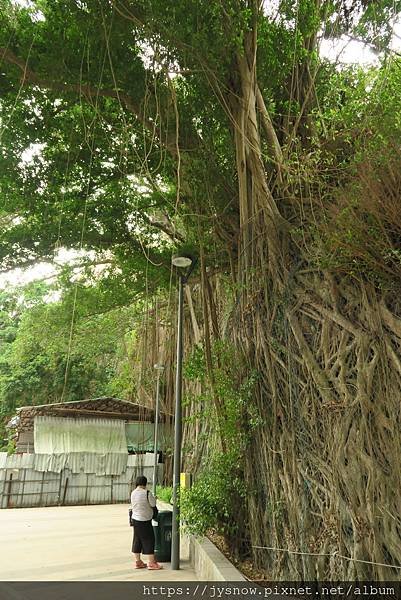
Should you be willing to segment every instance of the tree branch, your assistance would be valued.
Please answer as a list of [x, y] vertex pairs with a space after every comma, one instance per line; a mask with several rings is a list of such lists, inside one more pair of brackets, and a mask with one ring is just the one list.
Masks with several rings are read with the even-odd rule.
[[283, 163], [283, 154], [273, 125], [258, 84], [256, 87], [256, 98], [258, 110], [262, 119], [262, 123], [267, 139], [270, 144], [273, 155], [273, 158], [277, 168], [280, 178], [281, 178]]
[[[116, 89], [99, 88], [86, 84], [81, 83], [77, 84], [55, 81], [38, 75], [28, 67], [28, 62], [15, 55], [9, 48], [0, 47], [0, 63], [3, 59], [10, 64], [16, 66], [22, 71], [21, 84], [31, 84], [57, 92], [68, 93], [72, 93], [84, 96], [87, 101], [101, 97], [105, 97], [112, 98], [122, 103], [130, 113], [136, 117], [146, 130], [148, 130], [154, 137], [154, 123], [146, 118], [140, 106], [136, 103], [132, 97], [125, 93]], [[175, 156], [176, 152], [175, 143], [175, 139], [170, 141], [167, 137], [164, 143], [169, 152]]]
[[149, 216], [142, 212], [141, 217], [147, 224], [160, 230], [170, 237], [173, 241], [177, 241], [184, 242], [185, 238], [178, 232], [171, 229], [168, 225], [161, 222], [152, 220]]

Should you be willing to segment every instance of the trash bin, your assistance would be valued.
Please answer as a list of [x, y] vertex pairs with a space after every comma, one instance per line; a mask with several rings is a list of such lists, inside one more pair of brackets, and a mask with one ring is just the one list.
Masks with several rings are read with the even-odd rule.
[[153, 526], [155, 537], [155, 557], [158, 562], [169, 562], [171, 559], [171, 548], [172, 526], [172, 511], [159, 511], [157, 518], [157, 523], [159, 524]]

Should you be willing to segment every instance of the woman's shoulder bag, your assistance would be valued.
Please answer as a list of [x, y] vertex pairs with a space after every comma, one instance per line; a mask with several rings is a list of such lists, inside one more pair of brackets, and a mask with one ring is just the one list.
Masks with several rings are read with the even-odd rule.
[[149, 504], [151, 507], [153, 511], [153, 515], [152, 518], [153, 520], [157, 520], [158, 512], [157, 506], [152, 507], [150, 504], [149, 499], [149, 489], [147, 492], [147, 497]]

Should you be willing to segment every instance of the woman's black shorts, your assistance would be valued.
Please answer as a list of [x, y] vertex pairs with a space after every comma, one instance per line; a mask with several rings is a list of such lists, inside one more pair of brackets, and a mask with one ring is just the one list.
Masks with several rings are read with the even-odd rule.
[[147, 521], [143, 521], [133, 520], [133, 530], [134, 534], [132, 546], [132, 553], [142, 553], [146, 555], [154, 554], [155, 539], [152, 525], [151, 520]]

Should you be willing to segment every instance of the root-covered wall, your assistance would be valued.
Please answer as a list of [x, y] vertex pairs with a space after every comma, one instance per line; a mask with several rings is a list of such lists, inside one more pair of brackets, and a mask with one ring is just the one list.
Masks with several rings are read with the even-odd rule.
[[[339, 275], [315, 271], [296, 274], [281, 294], [270, 290], [262, 277], [260, 291], [242, 308], [229, 288], [218, 275], [209, 279], [218, 318], [218, 337], [212, 335], [211, 346], [219, 343], [235, 350], [237, 383], [246, 379], [251, 371], [257, 373], [256, 383], [244, 409], [239, 412], [238, 428], [252, 433], [246, 436], [241, 470], [246, 484], [246, 522], [241, 534], [246, 538], [236, 540], [243, 558], [248, 555], [269, 577], [293, 579], [398, 579], [399, 571], [385, 565], [398, 565], [401, 558], [400, 529], [400, 481], [401, 307], [396, 295], [377, 291], [372, 284], [353, 281]], [[202, 297], [207, 292], [197, 282], [188, 288], [185, 316], [185, 352], [187, 368], [184, 372], [185, 431], [184, 450], [184, 468], [197, 474], [205, 467], [205, 456], [221, 451], [222, 444], [235, 443], [235, 438], [221, 439], [218, 423], [224, 416], [224, 395], [221, 399], [223, 416], [214, 402], [213, 373], [208, 373], [205, 355], [205, 324]], [[171, 305], [171, 327], [159, 329], [159, 352], [168, 366], [164, 395], [166, 405], [173, 407], [175, 358], [174, 317], [176, 306]], [[203, 372], [194, 379], [189, 378], [195, 347], [202, 348]], [[218, 364], [214, 353], [212, 371], [223, 369], [232, 376], [232, 364]], [[148, 370], [156, 360], [156, 354], [148, 351]], [[150, 330], [157, 331], [157, 321], [149, 320]]]

